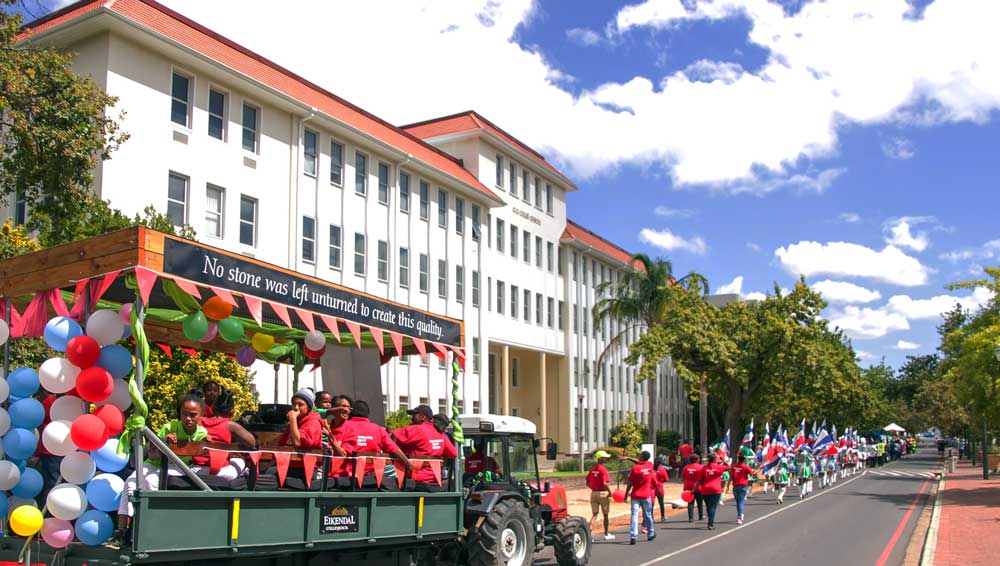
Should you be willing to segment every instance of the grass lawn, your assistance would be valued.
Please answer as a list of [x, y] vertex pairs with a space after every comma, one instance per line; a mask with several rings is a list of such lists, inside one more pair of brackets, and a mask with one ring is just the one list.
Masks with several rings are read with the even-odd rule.
[[542, 479], [549, 478], [557, 478], [576, 477], [581, 476], [586, 474], [578, 471], [571, 471], [563, 472], [554, 471], [550, 472], [542, 472], [539, 474]]

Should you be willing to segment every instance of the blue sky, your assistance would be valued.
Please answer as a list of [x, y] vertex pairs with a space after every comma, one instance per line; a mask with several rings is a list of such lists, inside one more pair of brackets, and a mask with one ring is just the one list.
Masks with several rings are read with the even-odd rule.
[[981, 275], [980, 266], [1000, 264], [996, 181], [1000, 176], [997, 111], [1000, 106], [1000, 37], [992, 27], [1000, 18], [1000, 3], [993, 0], [781, 0], [638, 0], [631, 4], [601, 0], [458, 0], [345, 3], [286, 2], [264, 20], [236, 0], [166, 0], [166, 4], [393, 122], [402, 124], [468, 109], [477, 110], [557, 163], [581, 188], [570, 196], [570, 217], [628, 249], [671, 258], [677, 272], [700, 271], [715, 289], [752, 297], [794, 284], [801, 273], [832, 301], [825, 315], [851, 335], [864, 364], [883, 357], [897, 367], [908, 355], [934, 352], [939, 313], [958, 301], [973, 309], [990, 298], [983, 292], [948, 292], [945, 284]]

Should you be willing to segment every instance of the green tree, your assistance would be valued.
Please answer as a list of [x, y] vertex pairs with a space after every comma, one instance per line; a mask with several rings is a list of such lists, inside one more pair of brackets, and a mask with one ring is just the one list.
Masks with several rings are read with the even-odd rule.
[[642, 444], [649, 438], [649, 431], [646, 425], [638, 422], [634, 413], [629, 412], [625, 415], [624, 419], [611, 428], [609, 432], [609, 442], [612, 446], [622, 448], [625, 454], [633, 456], [638, 454]]
[[395, 430], [407, 425], [411, 424], [412, 420], [406, 409], [400, 408], [398, 410], [386, 413], [385, 420], [386, 427], [391, 430]]

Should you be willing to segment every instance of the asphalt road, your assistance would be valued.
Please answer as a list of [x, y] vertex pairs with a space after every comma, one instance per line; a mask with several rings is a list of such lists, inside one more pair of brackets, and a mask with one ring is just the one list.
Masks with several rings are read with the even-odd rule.
[[[921, 510], [928, 501], [937, 455], [932, 448], [923, 448], [915, 454], [881, 468], [870, 468], [862, 475], [857, 474], [825, 489], [818, 488], [803, 500], [798, 499], [797, 487], [789, 488], [783, 505], [777, 505], [774, 493], [753, 496], [747, 503], [743, 525], [737, 525], [735, 502], [729, 501], [718, 512], [715, 531], [707, 531], [704, 522], [689, 524], [685, 512], [668, 516], [667, 523], [656, 523], [657, 539], [651, 543], [641, 536], [637, 545], [630, 547], [628, 531], [615, 531], [616, 541], [604, 541], [600, 534], [595, 541], [590, 564], [597, 566], [697, 565], [734, 563], [751, 564], [809, 564], [813, 566], [840, 565], [861, 566], [865, 565], [894, 566], [901, 564]], [[551, 550], [547, 550], [535, 559], [535, 565], [554, 566]]]

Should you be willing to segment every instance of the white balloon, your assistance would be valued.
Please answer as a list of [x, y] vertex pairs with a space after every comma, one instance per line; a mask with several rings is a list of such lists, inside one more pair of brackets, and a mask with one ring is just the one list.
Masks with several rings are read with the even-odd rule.
[[115, 379], [113, 392], [108, 399], [97, 404], [99, 406], [110, 404], [116, 407], [123, 412], [127, 410], [132, 404], [128, 383], [125, 379]]
[[121, 340], [123, 333], [123, 324], [117, 312], [105, 309], [94, 312], [88, 319], [86, 325], [86, 331], [87, 335], [93, 338], [103, 346], [111, 344]]
[[8, 325], [4, 319], [0, 319], [0, 346], [6, 343], [8, 339], [10, 334], [10, 330]]
[[63, 458], [60, 464], [60, 473], [64, 480], [70, 483], [78, 485], [85, 483], [91, 480], [96, 473], [97, 468], [95, 462], [89, 454], [85, 452], [75, 452]]
[[71, 422], [64, 420], [52, 420], [45, 428], [42, 434], [42, 442], [45, 449], [56, 456], [66, 456], [77, 451], [77, 447], [73, 442], [70, 435]]
[[51, 515], [57, 518], [65, 520], [75, 520], [87, 509], [88, 505], [87, 497], [82, 489], [76, 485], [68, 483], [63, 483], [55, 486], [50, 490], [46, 501], [47, 509]]
[[16, 486], [20, 479], [20, 471], [17, 465], [10, 461], [6, 460], [2, 460], [0, 463], [0, 491], [6, 491], [11, 489]]
[[51, 393], [58, 394], [66, 393], [75, 387], [77, 378], [81, 371], [81, 369], [75, 366], [66, 358], [58, 357], [56, 358], [51, 358], [42, 363], [38, 371], [39, 380], [42, 387]]
[[314, 330], [307, 333], [304, 340], [305, 346], [312, 351], [316, 351], [320, 350], [324, 347], [326, 342], [325, 337], [319, 330]]
[[9, 386], [6, 379], [0, 379], [0, 403], [6, 402], [9, 396]]
[[11, 424], [10, 417], [8, 413], [4, 408], [0, 408], [0, 436], [4, 435], [9, 431]]
[[84, 401], [78, 397], [70, 395], [66, 395], [60, 397], [55, 400], [50, 408], [49, 413], [50, 419], [54, 421], [59, 420], [68, 421], [72, 422], [76, 418], [88, 412]]

